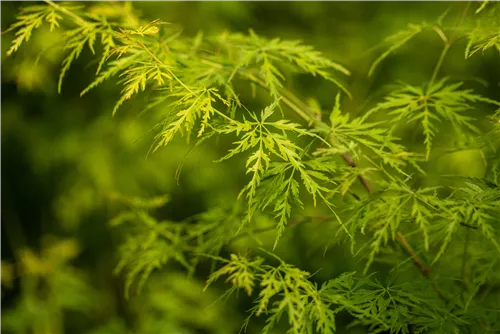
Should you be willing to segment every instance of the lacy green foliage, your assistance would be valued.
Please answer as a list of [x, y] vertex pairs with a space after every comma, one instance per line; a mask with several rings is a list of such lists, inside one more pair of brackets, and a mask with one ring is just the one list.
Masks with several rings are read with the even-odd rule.
[[[164, 221], [158, 222], [139, 206], [136, 206], [138, 211], [124, 212], [113, 219], [110, 223], [111, 226], [118, 226], [128, 222], [132, 223], [128, 230], [128, 236], [124, 242], [120, 247], [120, 261], [116, 269], [116, 273], [126, 270], [126, 278], [125, 289], [127, 297], [131, 285], [136, 277], [141, 276], [138, 285], [138, 289], [141, 289], [144, 284], [146, 279], [154, 269], [163, 267], [171, 258], [189, 269], [189, 264], [183, 253], [182, 241], [181, 236], [182, 231], [179, 226], [174, 223]], [[150, 203], [146, 203], [146, 207], [152, 207], [164, 205], [164, 199], [157, 200], [153, 199]]]
[[392, 135], [392, 129], [379, 127], [383, 122], [368, 122], [371, 112], [367, 113], [361, 117], [350, 120], [349, 115], [342, 112], [340, 104], [340, 95], [337, 95], [333, 109], [329, 116], [330, 126], [323, 124], [318, 124], [318, 129], [328, 137], [334, 143], [334, 147], [324, 148], [319, 148], [314, 154], [318, 156], [334, 156], [347, 152], [352, 153], [357, 160], [361, 156], [366, 156], [370, 153], [375, 154], [376, 159], [381, 159], [383, 163], [388, 165], [402, 172], [401, 167], [410, 164], [417, 167], [416, 162], [418, 159], [418, 155], [406, 151], [405, 147], [397, 142], [400, 139]]
[[[247, 173], [252, 175], [252, 179], [243, 189], [239, 196], [245, 193], [248, 201], [250, 218], [254, 207], [266, 208], [270, 204], [275, 202], [274, 211], [278, 220], [278, 232], [276, 242], [283, 232], [287, 221], [290, 216], [292, 202], [302, 205], [299, 196], [299, 184], [293, 177], [297, 173], [308, 193], [312, 195], [314, 204], [319, 196], [328, 207], [332, 207], [326, 196], [330, 189], [323, 186], [318, 182], [331, 183], [331, 179], [324, 174], [332, 171], [328, 165], [313, 161], [301, 161], [305, 151], [288, 138], [290, 133], [300, 136], [305, 136], [320, 138], [316, 135], [301, 128], [298, 124], [283, 120], [272, 122], [267, 121], [274, 113], [277, 101], [261, 112], [260, 119], [254, 114], [250, 115], [254, 122], [246, 120], [243, 122], [231, 121], [231, 124], [222, 129], [217, 131], [225, 134], [234, 133], [239, 134], [244, 133], [241, 140], [236, 142], [238, 146], [230, 151], [231, 152], [220, 160], [223, 160], [250, 149], [256, 149], [246, 161]], [[262, 178], [274, 179], [270, 186], [277, 186], [272, 193], [265, 196], [263, 201], [258, 201], [255, 196]], [[276, 163], [270, 168], [273, 155], [286, 163]]]
[[[136, 280], [139, 290], [154, 270], [169, 267], [174, 261], [191, 274], [208, 257], [226, 263], [209, 277], [208, 285], [225, 275], [232, 286], [228, 293], [242, 288], [250, 298], [259, 291], [245, 327], [253, 316], [266, 316], [263, 332], [270, 333], [284, 324], [286, 333], [335, 333], [338, 314], [348, 315], [353, 325], [371, 333], [447, 333], [496, 331], [500, 325], [495, 287], [498, 281], [500, 194], [498, 160], [499, 102], [440, 76], [441, 67], [456, 38], [467, 37], [466, 56], [498, 46], [497, 6], [483, 4], [476, 9], [478, 17], [467, 17], [468, 4], [457, 26], [447, 26], [441, 17], [436, 24], [411, 25], [386, 39], [389, 48], [375, 60], [368, 73], [372, 75], [380, 63], [425, 30], [436, 31], [444, 45], [429, 82], [415, 85], [401, 83], [382, 100], [356, 118], [344, 111], [338, 93], [330, 110], [306, 106], [288, 85], [287, 79], [297, 73], [306, 73], [334, 83], [345, 95], [351, 96], [336, 74], [350, 75], [347, 69], [300, 42], [265, 38], [252, 31], [247, 34], [224, 33], [207, 37], [200, 33], [192, 38], [182, 36], [175, 26], [159, 20], [143, 22], [129, 17], [130, 11], [113, 12], [98, 6], [87, 10], [48, 1], [46, 6], [27, 6], [11, 28], [17, 34], [7, 54], [15, 53], [43, 23], [63, 31], [67, 54], [63, 61], [59, 84], [59, 91], [64, 76], [86, 47], [96, 56], [96, 78], [82, 91], [81, 96], [114, 78], [122, 88], [111, 115], [139, 94], [149, 94], [152, 98], [142, 111], [155, 112], [159, 115], [153, 151], [166, 146], [181, 134], [198, 145], [211, 137], [235, 139], [228, 153], [217, 161], [243, 159], [248, 180], [239, 193], [240, 202], [229, 209], [218, 207], [181, 222], [158, 219], [153, 211], [167, 203], [168, 197], [146, 199], [119, 197], [129, 208], [110, 221], [123, 233], [116, 272], [124, 272], [126, 296]], [[219, 257], [237, 238], [275, 229], [274, 249], [290, 224], [293, 215], [304, 216], [306, 208], [330, 214], [324, 221], [339, 225], [335, 235], [324, 236], [330, 240], [345, 234], [355, 256], [361, 254], [365, 265], [364, 276], [347, 273], [319, 284], [309, 273], [278, 258], [278, 266], [267, 265], [262, 258], [249, 258], [233, 254], [228, 260]], [[455, 142], [466, 138], [480, 148], [488, 167], [488, 174], [482, 178], [469, 178], [457, 187], [421, 185], [438, 135], [451, 129]], [[402, 272], [395, 270], [384, 284], [367, 274], [373, 263], [383, 261], [398, 268], [412, 263], [418, 270], [403, 272], [425, 276], [415, 284], [395, 283]], [[393, 134], [406, 123], [418, 122], [426, 153], [417, 152]], [[354, 185], [358, 179], [369, 194], [365, 197], [357, 194]], [[493, 121], [485, 125], [475, 118], [479, 110]], [[478, 22], [474, 29], [459, 28], [461, 20]], [[259, 216], [271, 219], [272, 226], [258, 227]], [[263, 106], [248, 108], [257, 93]], [[468, 143], [443, 145], [451, 151]], [[442, 277], [435, 279], [428, 272], [440, 269]], [[462, 270], [456, 268], [457, 258], [462, 258]], [[340, 165], [338, 155], [342, 155], [348, 165]], [[323, 114], [329, 115], [328, 122], [321, 121]], [[291, 112], [302, 121], [292, 121]], [[351, 195], [356, 201], [348, 201], [345, 195]]]
[[434, 261], [435, 262], [444, 252], [449, 243], [453, 240], [453, 234], [457, 232], [459, 224], [478, 230], [484, 237], [487, 241], [491, 243], [493, 252], [500, 252], [500, 248], [498, 230], [498, 217], [500, 217], [500, 208], [498, 204], [500, 200], [500, 185], [497, 179], [486, 178], [478, 179], [469, 178], [463, 187], [456, 189], [454, 194], [446, 201], [447, 211], [451, 221], [444, 231], [445, 235], [442, 242], [442, 246]]
[[175, 97], [177, 96], [181, 99], [173, 103], [173, 113], [175, 113], [175, 118], [165, 122], [163, 128], [157, 137], [158, 142], [155, 150], [162, 146], [167, 145], [174, 137], [177, 133], [185, 131], [189, 137], [194, 128], [197, 119], [201, 119], [201, 124], [198, 133], [198, 137], [201, 137], [209, 123], [210, 118], [217, 114], [221, 114], [213, 105], [218, 101], [229, 107], [229, 103], [220, 96], [215, 88], [194, 91], [190, 91], [187, 95], [183, 91], [173, 92], [168, 96]]
[[[113, 227], [120, 227], [123, 237], [119, 251], [120, 255], [120, 261], [115, 269], [117, 273], [123, 272], [126, 278], [125, 285], [126, 296], [128, 297], [131, 286], [137, 281], [137, 291], [141, 290], [147, 279], [155, 269], [164, 267], [170, 262], [178, 263], [192, 273], [200, 261], [200, 256], [218, 256], [223, 248], [235, 239], [235, 235], [243, 215], [241, 209], [237, 206], [227, 209], [218, 207], [180, 222], [169, 221], [165, 220], [159, 221], [154, 217], [151, 211], [165, 205], [169, 199], [168, 195], [149, 199], [139, 198], [131, 198], [116, 194], [115, 199], [127, 205], [129, 209], [123, 211], [108, 223]], [[242, 233], [248, 233], [245, 229]]]
[[100, 42], [104, 51], [98, 64], [97, 73], [99, 73], [107, 56], [115, 45], [115, 32], [111, 24], [107, 20], [107, 16], [112, 16], [122, 12], [120, 7], [111, 8], [105, 14], [98, 10], [98, 6], [94, 7], [94, 11], [82, 13], [80, 17], [72, 12], [82, 9], [82, 7], [63, 3], [58, 4], [49, 1], [47, 6], [31, 6], [22, 8], [17, 22], [12, 25], [9, 29], [16, 29], [16, 37], [7, 53], [8, 56], [17, 51], [21, 45], [29, 40], [34, 30], [38, 28], [46, 22], [50, 24], [51, 31], [59, 27], [64, 18], [72, 20], [76, 27], [69, 29], [64, 32], [64, 37], [61, 43], [69, 52], [62, 62], [62, 66], [59, 78], [58, 91], [61, 91], [63, 79], [73, 62], [79, 58], [86, 45], [93, 54], [96, 54], [95, 47], [96, 41]]
[[16, 36], [7, 52], [7, 56], [9, 56], [17, 51], [23, 43], [29, 41], [34, 30], [38, 29], [44, 22], [48, 22], [50, 25], [51, 31], [57, 27], [59, 27], [59, 22], [62, 18], [57, 12], [55, 8], [48, 6], [32, 6], [21, 8], [19, 15], [16, 18], [17, 22], [12, 25], [6, 32], [13, 30], [17, 30], [15, 34]]
[[[423, 236], [420, 242], [424, 251], [430, 256], [434, 252], [434, 258], [431, 263], [436, 263], [446, 251], [450, 243], [455, 240], [454, 235], [465, 228], [473, 229], [475, 235], [486, 243], [484, 247], [495, 252], [500, 251], [498, 244], [498, 227], [495, 223], [499, 214], [498, 202], [500, 189], [493, 179], [468, 179], [466, 186], [454, 190], [450, 196], [444, 197], [438, 195], [439, 187], [420, 188], [415, 190], [408, 186], [407, 182], [394, 179], [389, 183], [379, 184], [384, 190], [375, 192], [373, 196], [359, 202], [351, 208], [352, 216], [346, 223], [353, 235], [358, 231], [364, 233], [368, 230], [372, 231], [372, 237], [370, 242], [365, 244], [357, 252], [363, 252], [367, 248], [367, 263], [365, 269], [365, 273], [377, 254], [387, 247], [389, 241], [395, 241], [398, 237], [398, 231], [405, 230], [412, 234], [419, 233]], [[407, 224], [404, 228], [400, 224]]]
[[472, 122], [476, 119], [463, 113], [474, 111], [478, 107], [474, 107], [480, 102], [500, 106], [499, 102], [474, 94], [472, 90], [464, 90], [459, 89], [464, 83], [456, 83], [452, 84], [445, 78], [434, 84], [427, 90], [407, 84], [401, 83], [399, 88], [395, 90], [373, 109], [373, 112], [378, 111], [386, 112], [393, 117], [393, 121], [396, 122], [403, 120], [410, 122], [418, 121], [421, 125], [424, 137], [426, 159], [428, 160], [431, 152], [433, 138], [436, 136], [438, 129], [437, 123], [445, 121], [449, 123], [454, 129], [456, 138], [462, 138], [467, 136], [467, 131], [478, 134], [479, 130]]
[[300, 175], [306, 189], [312, 195], [315, 201], [316, 193], [321, 198], [323, 203], [329, 208], [342, 225], [342, 223], [337, 215], [329, 198], [335, 190], [328, 187], [336, 184], [334, 179], [329, 176], [337, 169], [337, 165], [328, 159], [315, 159], [313, 160], [301, 161], [299, 167], [294, 166], [292, 162], [278, 163], [273, 163], [266, 173], [263, 176], [264, 179], [260, 188], [258, 199], [256, 207], [263, 210], [274, 203], [273, 211], [274, 217], [278, 222], [276, 239], [274, 245], [275, 248], [287, 225], [291, 215], [292, 207], [303, 209], [303, 203], [300, 197], [300, 184], [297, 180], [296, 174]]
[[368, 259], [365, 270], [366, 273], [368, 266], [372, 263], [377, 253], [391, 240], [395, 240], [397, 232], [401, 230], [401, 224], [407, 222], [411, 222], [416, 230], [422, 234], [425, 249], [429, 250], [429, 234], [432, 220], [440, 215], [440, 208], [441, 204], [436, 194], [436, 188], [423, 188], [415, 190], [408, 186], [406, 182], [394, 179], [393, 182], [382, 185], [384, 190], [377, 192], [372, 196], [356, 204], [353, 208], [353, 213], [348, 223], [352, 232], [359, 231], [364, 234], [369, 228], [373, 236], [371, 241], [363, 246], [369, 248]]
[[350, 94], [330, 73], [331, 69], [336, 70], [348, 75], [351, 73], [342, 66], [322, 56], [320, 52], [316, 51], [312, 47], [304, 45], [299, 41], [282, 41], [279, 39], [267, 40], [257, 35], [254, 31], [250, 30], [250, 38], [239, 34], [231, 34], [222, 37], [220, 41], [222, 46], [230, 50], [232, 49], [239, 48], [237, 58], [239, 58], [231, 75], [231, 79], [240, 69], [249, 67], [252, 65], [257, 67], [264, 81], [272, 96], [277, 99], [281, 96], [280, 90], [282, 87], [282, 82], [285, 78], [275, 63], [287, 61], [295, 65], [297, 70], [302, 72], [320, 76], [340, 86], [345, 93]]
[[[251, 296], [256, 281], [260, 282], [261, 291], [256, 301], [256, 306], [250, 310], [251, 316], [268, 315], [263, 333], [270, 333], [284, 315], [288, 318], [290, 329], [286, 332], [293, 333], [312, 333], [311, 329], [315, 327], [325, 333], [332, 333], [335, 329], [334, 324], [335, 312], [329, 309], [327, 301], [323, 300], [316, 286], [308, 280], [310, 274], [287, 264], [282, 261], [279, 266], [275, 267], [264, 265], [262, 257], [251, 260], [232, 254], [230, 262], [221, 258], [227, 264], [213, 274], [206, 284], [210, 284], [225, 274], [229, 277], [226, 279], [232, 283], [234, 289], [243, 288]], [[280, 298], [277, 302], [274, 297]]]
[[[320, 285], [311, 281], [311, 274], [286, 263], [277, 257], [279, 264], [275, 266], [265, 264], [263, 258], [249, 259], [245, 257], [232, 254], [230, 260], [220, 259], [225, 265], [212, 274], [206, 285], [212, 284], [218, 279], [225, 276], [232, 286], [228, 293], [242, 288], [249, 295], [253, 295], [257, 285], [260, 289], [254, 305], [249, 311], [251, 314], [244, 325], [246, 327], [250, 318], [256, 316], [267, 315], [266, 324], [261, 333], [272, 333], [274, 328], [289, 328], [283, 331], [289, 333], [336, 333], [335, 319], [339, 314], [348, 313], [355, 319], [350, 327], [362, 326], [372, 333], [389, 332], [393, 333], [454, 332], [466, 328], [471, 320], [468, 314], [459, 310], [455, 310], [437, 297], [433, 292], [429, 281], [421, 279], [405, 283], [394, 282], [394, 275], [390, 275], [384, 284], [372, 277], [359, 277], [354, 273], [345, 273]], [[288, 327], [278, 327], [285, 322]]]

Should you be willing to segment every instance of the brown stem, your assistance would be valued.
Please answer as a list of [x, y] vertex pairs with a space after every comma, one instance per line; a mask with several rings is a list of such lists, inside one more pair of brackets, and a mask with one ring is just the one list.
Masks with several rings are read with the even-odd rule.
[[[416, 253], [413, 248], [408, 242], [404, 236], [399, 232], [398, 232], [396, 236], [401, 245], [403, 246], [410, 256], [410, 259], [419, 270], [422, 275], [426, 278], [430, 280], [430, 272], [431, 266], [426, 266], [422, 260]], [[450, 300], [442, 290], [441, 290], [437, 284], [431, 281], [432, 286], [442, 300], [446, 301]]]
[[[366, 190], [367, 190], [367, 192], [371, 194], [372, 192], [372, 188], [371, 186], [365, 178], [361, 175], [360, 176], [359, 174], [358, 179]], [[349, 166], [354, 167], [352, 168], [356, 167], [356, 165], [354, 161], [348, 152], [346, 152], [343, 154], [343, 158]]]
[[413, 248], [408, 242], [406, 238], [403, 236], [401, 232], [397, 232], [396, 237], [399, 242], [403, 246], [410, 256], [412, 261], [419, 270], [424, 277], [429, 278], [429, 274], [431, 267], [427, 267], [422, 260], [416, 253]]

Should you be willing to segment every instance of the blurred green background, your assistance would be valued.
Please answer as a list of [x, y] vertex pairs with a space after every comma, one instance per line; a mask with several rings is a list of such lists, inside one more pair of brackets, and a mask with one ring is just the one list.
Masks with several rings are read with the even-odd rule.
[[[81, 98], [78, 93], [93, 79], [95, 64], [89, 51], [85, 51], [66, 76], [61, 94], [57, 94], [57, 81], [64, 50], [52, 46], [57, 41], [58, 32], [51, 33], [45, 28], [36, 32], [31, 40], [11, 57], [4, 56], [14, 34], [2, 35], [1, 138], [2, 244], [2, 332], [7, 333], [237, 333], [250, 305], [248, 299], [241, 298], [215, 303], [224, 288], [223, 284], [202, 292], [210, 268], [202, 268], [191, 278], [173, 264], [152, 276], [145, 291], [126, 300], [123, 296], [123, 279], [112, 272], [117, 262], [117, 241], [107, 223], [121, 209], [109, 197], [114, 193], [146, 197], [168, 194], [172, 199], [159, 214], [162, 219], [181, 220], [224, 203], [233, 203], [245, 180], [239, 161], [212, 162], [224, 154], [225, 144], [198, 146], [186, 160], [178, 185], [175, 179], [176, 169], [191, 147], [180, 138], [167, 147], [147, 156], [152, 141], [148, 133], [154, 124], [148, 114], [138, 116], [148, 97], [133, 99], [113, 119], [110, 113], [121, 89], [111, 82]], [[346, 102], [345, 110], [355, 116], [380, 99], [386, 85], [400, 79], [417, 86], [429, 80], [442, 46], [441, 40], [432, 32], [422, 34], [385, 61], [370, 79], [367, 75], [370, 64], [383, 49], [378, 46], [386, 36], [406, 27], [408, 23], [433, 22], [448, 9], [452, 18], [463, 10], [464, 2], [141, 2], [132, 2], [134, 13], [152, 20], [158, 18], [181, 25], [186, 35], [191, 36], [202, 30], [208, 36], [225, 30], [247, 32], [250, 27], [262, 36], [302, 40], [348, 68], [354, 74], [346, 80], [354, 98]], [[318, 279], [325, 279], [361, 267], [345, 248], [332, 247], [323, 258], [315, 245], [321, 231], [301, 227], [286, 233], [277, 251], [285, 259], [310, 272], [323, 268]], [[451, 51], [441, 71], [455, 79], [466, 80], [468, 86], [492, 98], [499, 99], [500, 57], [493, 51], [466, 61], [463, 56], [464, 42], [459, 42]], [[437, 153], [425, 167], [430, 174], [422, 183], [437, 184], [441, 174], [484, 175], [485, 168], [476, 149], [452, 154]], [[315, 97], [322, 106], [332, 106], [336, 90], [332, 86], [314, 78], [298, 76], [290, 79], [289, 85], [305, 99]], [[14, 22], [18, 8], [32, 3], [1, 1], [2, 31]], [[410, 148], [421, 150], [420, 140], [410, 130], [400, 134]], [[26, 274], [42, 279], [21, 280], [16, 266], [21, 262]], [[248, 333], [259, 333], [259, 319], [248, 328]], [[435, 151], [440, 152], [440, 144], [436, 142]]]

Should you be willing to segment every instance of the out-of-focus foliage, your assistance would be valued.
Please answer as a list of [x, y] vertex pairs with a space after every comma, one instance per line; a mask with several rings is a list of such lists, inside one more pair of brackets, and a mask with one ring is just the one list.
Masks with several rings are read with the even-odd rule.
[[500, 132], [499, 4], [492, 2], [445, 3], [361, 2], [111, 2], [46, 2], [23, 4], [2, 1], [2, 215], [2, 332], [20, 333], [237, 333], [243, 325], [247, 333], [473, 333], [498, 332], [500, 324], [499, 302]]

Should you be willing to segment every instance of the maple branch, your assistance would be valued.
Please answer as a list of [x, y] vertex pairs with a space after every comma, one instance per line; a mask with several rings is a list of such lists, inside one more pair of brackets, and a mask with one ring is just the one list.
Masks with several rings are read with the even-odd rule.
[[[315, 122], [319, 121], [315, 118], [313, 113], [297, 98], [290, 92], [286, 90], [282, 90], [282, 101], [299, 116], [307, 122], [317, 123]], [[410, 256], [413, 263], [424, 277], [430, 279], [430, 271], [431, 267], [426, 266], [424, 262], [416, 253], [405, 237], [401, 232], [397, 232], [396, 237], [397, 240]], [[359, 174], [358, 179], [365, 189], [369, 194], [373, 194], [373, 188], [366, 178]], [[344, 161], [350, 166], [354, 168], [357, 166], [355, 162], [349, 153], [345, 152], [343, 156]], [[242, 75], [245, 77], [253, 81], [263, 88], [268, 89], [264, 82], [252, 75]], [[435, 289], [442, 298], [446, 300], [448, 299], [436, 285]], [[296, 105], [300, 102], [301, 106]]]

